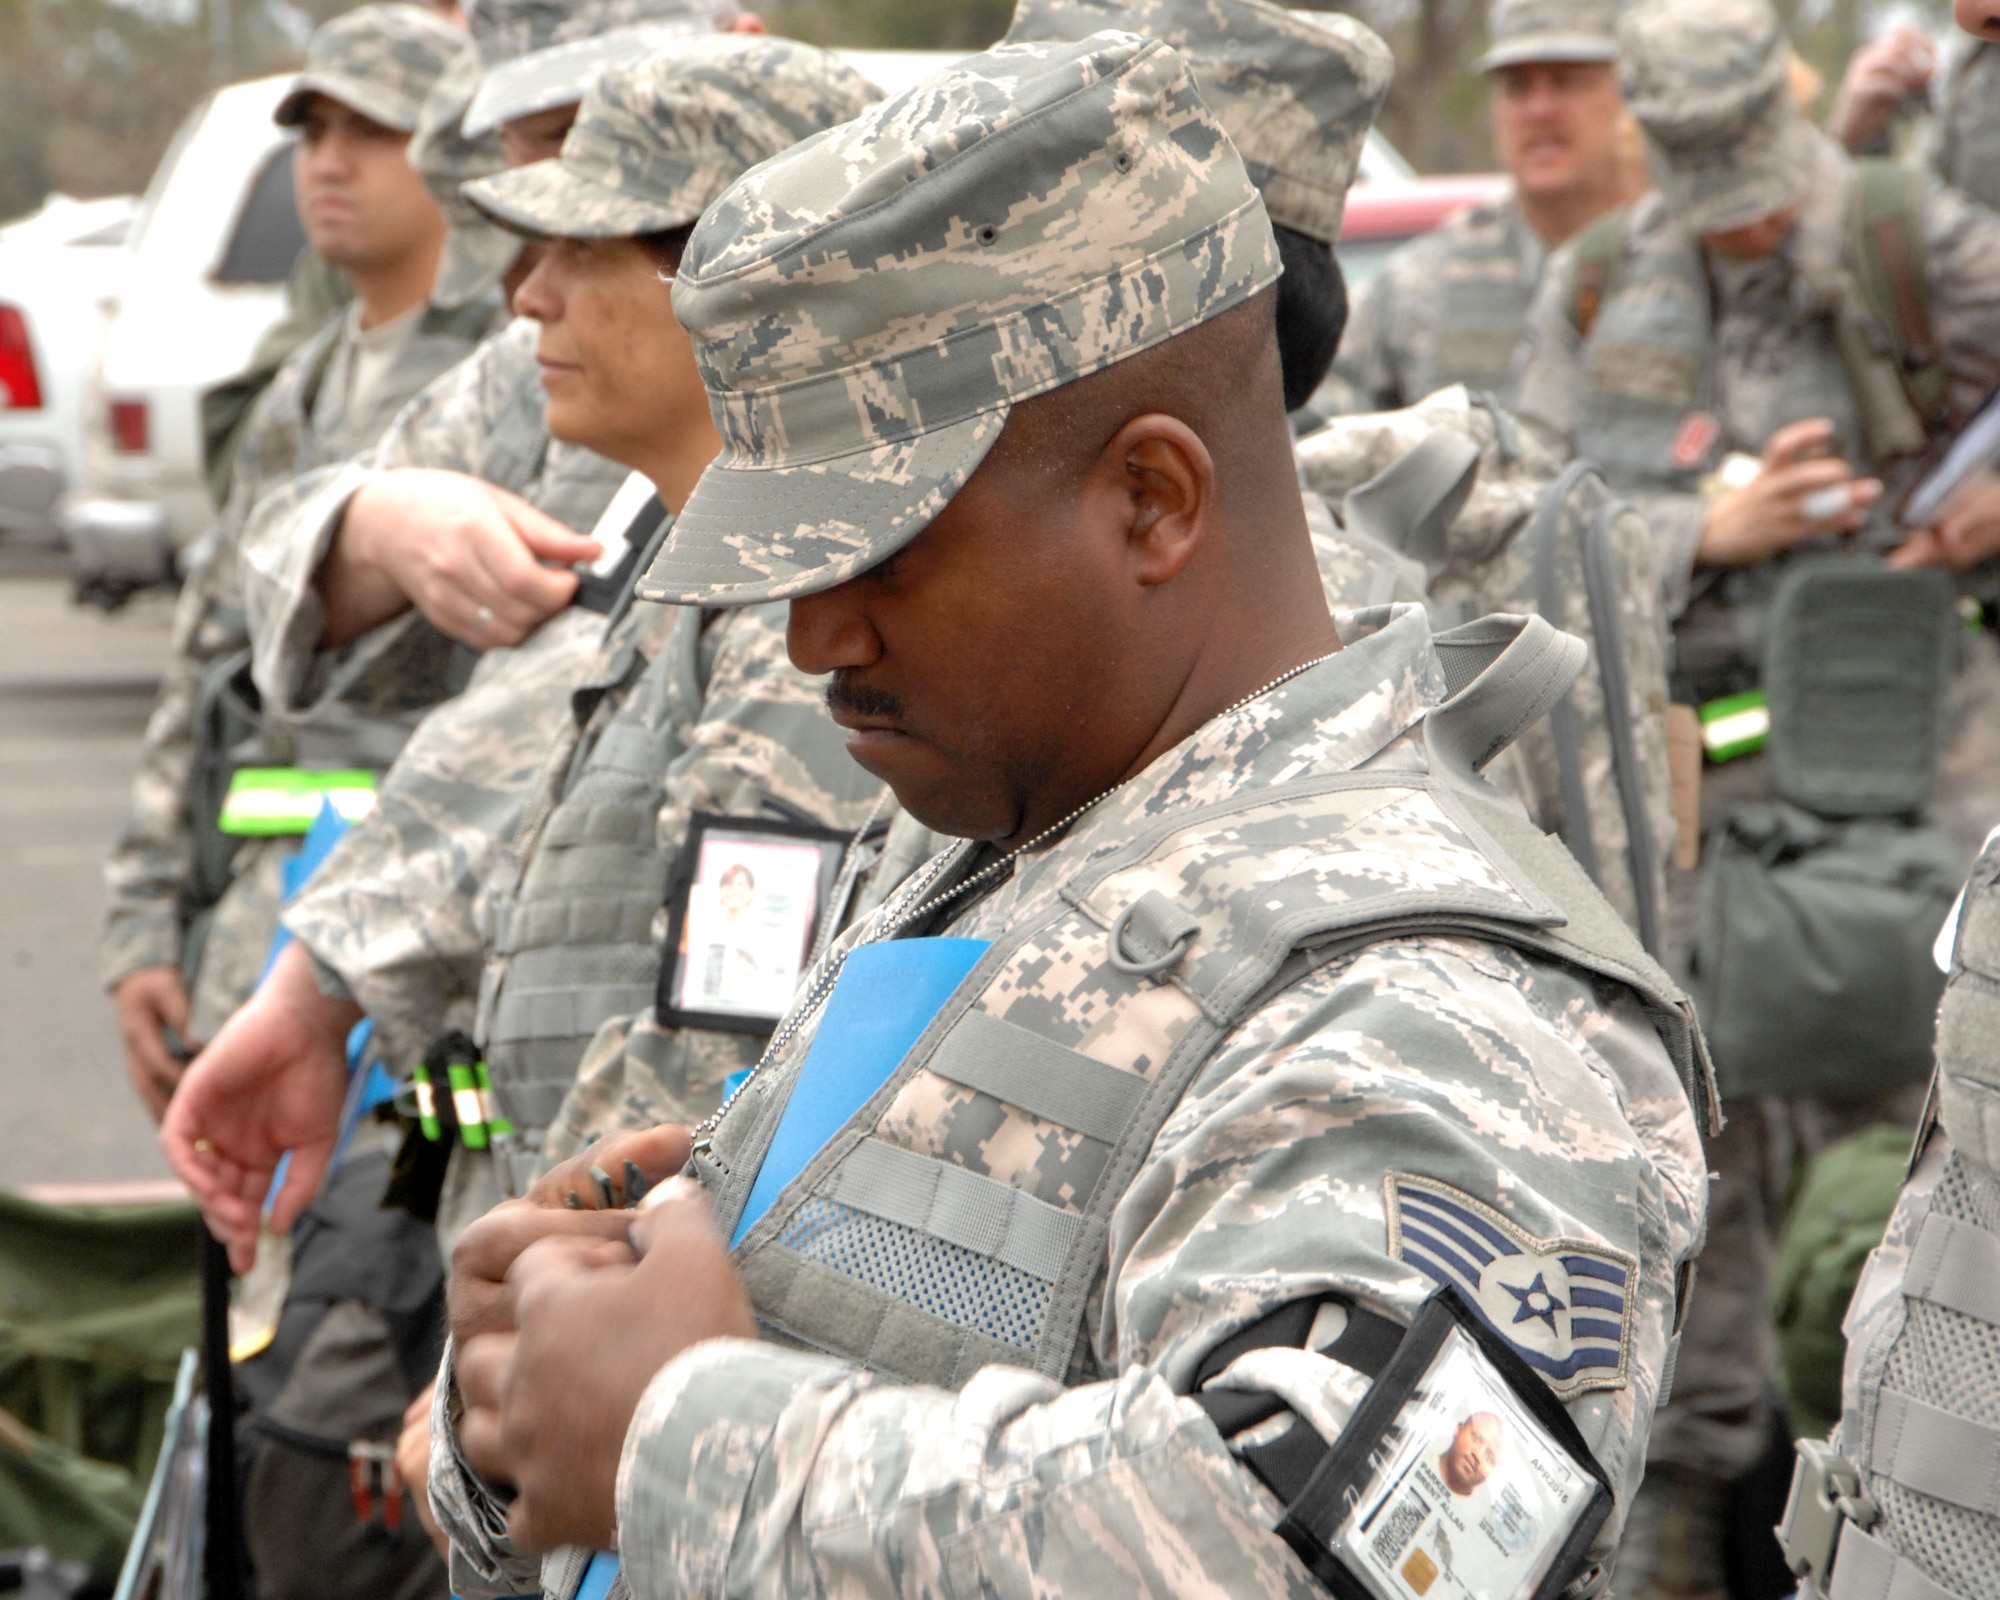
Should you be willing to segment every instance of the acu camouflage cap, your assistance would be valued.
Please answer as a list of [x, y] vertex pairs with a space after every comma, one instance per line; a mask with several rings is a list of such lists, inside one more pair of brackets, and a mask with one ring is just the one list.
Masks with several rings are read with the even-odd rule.
[[698, 224], [673, 289], [676, 314], [691, 334], [724, 449], [702, 476], [639, 592], [649, 598], [727, 606], [830, 589], [876, 564], [920, 533], [986, 456], [1015, 402], [1054, 389], [1158, 344], [1245, 301], [1278, 278], [1277, 246], [1259, 195], [1179, 55], [1157, 40], [1103, 32], [1080, 42], [1009, 45], [970, 58], [746, 174]]
[[273, 114], [277, 125], [298, 126], [314, 93], [324, 95], [386, 127], [408, 133], [417, 128], [422, 107], [433, 85], [465, 44], [465, 34], [435, 14], [412, 4], [366, 4], [319, 27], [309, 41], [305, 66]]
[[489, 222], [461, 193], [461, 185], [506, 170], [508, 163], [495, 133], [476, 140], [464, 137], [462, 117], [480, 80], [480, 65], [475, 47], [462, 38], [459, 54], [433, 87], [424, 104], [417, 129], [408, 149], [408, 158], [436, 200], [449, 228], [430, 301], [443, 309], [456, 309], [490, 292], [519, 255], [522, 241]]
[[476, 137], [508, 121], [579, 101], [602, 68], [684, 39], [711, 33], [737, 12], [732, 0], [475, 0], [467, 22], [483, 66], [483, 78], [464, 119], [467, 133]]
[[505, 227], [528, 234], [575, 238], [628, 237], [692, 224], [743, 172], [816, 132], [852, 118], [881, 97], [880, 91], [831, 52], [788, 40], [741, 34], [716, 34], [602, 72], [588, 91], [558, 158], [511, 170], [467, 187], [466, 198]]
[[1263, 0], [1017, 0], [1006, 43], [1043, 39], [1078, 40], [1103, 29], [1124, 29], [1162, 39], [1183, 55], [1194, 69], [1199, 90], [1234, 143], [1274, 222], [1331, 245], [1337, 242], [1347, 193], [1358, 169], [1363, 144], [1388, 91], [1395, 63], [1387, 46], [1363, 24], [1342, 14], [1291, 11]]
[[1488, 51], [1474, 63], [1474, 71], [1489, 73], [1505, 66], [1545, 62], [1612, 62], [1618, 60], [1620, 0], [1493, 0], [1488, 13]]
[[1621, 35], [1621, 80], [1625, 100], [1642, 127], [1655, 180], [1674, 218], [1695, 233], [1721, 232], [1759, 221], [1799, 200], [1809, 188], [1819, 136], [1796, 108], [1789, 81], [1790, 48], [1775, 11], [1763, 0], [1666, 0], [1633, 8], [1624, 19]]

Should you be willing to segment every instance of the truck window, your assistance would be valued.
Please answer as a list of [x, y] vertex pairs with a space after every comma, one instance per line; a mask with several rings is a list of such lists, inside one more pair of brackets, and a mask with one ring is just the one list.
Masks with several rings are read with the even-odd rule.
[[296, 207], [290, 142], [275, 148], [266, 158], [247, 191], [214, 279], [223, 284], [280, 284], [288, 278], [305, 241]]

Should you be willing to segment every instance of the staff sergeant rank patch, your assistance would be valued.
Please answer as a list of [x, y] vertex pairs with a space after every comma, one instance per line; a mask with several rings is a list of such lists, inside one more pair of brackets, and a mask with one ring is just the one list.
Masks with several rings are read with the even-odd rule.
[[1517, 1351], [1564, 1400], [1591, 1390], [1621, 1388], [1627, 1383], [1637, 1283], [1637, 1258], [1598, 1242], [1569, 1238], [1537, 1239], [1491, 1207], [1454, 1188], [1431, 1179], [1390, 1170], [1384, 1181], [1389, 1255], [1461, 1293], [1488, 1326]]

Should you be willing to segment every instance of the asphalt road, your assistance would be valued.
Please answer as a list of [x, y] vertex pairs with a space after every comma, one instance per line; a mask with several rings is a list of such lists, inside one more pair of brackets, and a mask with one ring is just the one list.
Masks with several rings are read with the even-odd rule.
[[96, 944], [102, 908], [101, 862], [126, 813], [128, 787], [167, 647], [171, 603], [162, 598], [134, 602], [115, 618], [70, 605], [66, 583], [45, 561], [0, 550], [0, 1184], [118, 1184], [166, 1177], [149, 1118], [126, 1083], [108, 999], [98, 984]]

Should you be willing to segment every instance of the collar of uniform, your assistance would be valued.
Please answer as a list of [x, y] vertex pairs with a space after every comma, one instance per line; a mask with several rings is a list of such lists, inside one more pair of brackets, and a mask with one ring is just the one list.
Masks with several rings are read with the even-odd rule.
[[1350, 771], [1370, 763], [1406, 734], [1444, 697], [1444, 682], [1424, 608], [1413, 603], [1339, 613], [1335, 622], [1344, 647], [1327, 660], [1248, 703], [1216, 717], [1160, 757], [1084, 820], [1076, 838], [1121, 843], [1136, 822], [1304, 777]]

